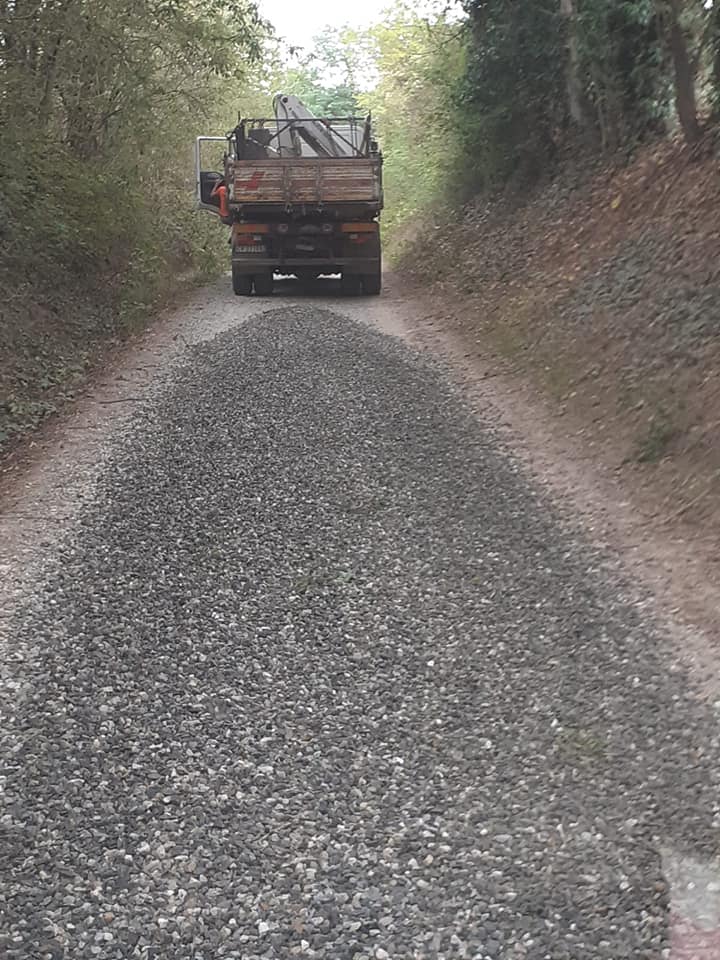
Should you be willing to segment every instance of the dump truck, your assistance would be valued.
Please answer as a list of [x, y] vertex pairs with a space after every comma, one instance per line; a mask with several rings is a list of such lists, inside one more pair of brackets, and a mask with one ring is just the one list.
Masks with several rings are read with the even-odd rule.
[[[271, 296], [276, 275], [293, 276], [306, 283], [322, 276], [340, 275], [342, 292], [347, 295], [379, 295], [382, 279], [379, 217], [383, 206], [382, 155], [373, 134], [371, 117], [320, 118], [313, 115], [297, 97], [279, 93], [273, 100], [274, 117], [266, 118], [240, 118], [236, 128], [223, 136], [200, 136], [195, 145], [197, 207], [215, 214], [230, 229], [232, 287], [236, 295]], [[224, 143], [219, 169], [204, 169], [207, 151]]]

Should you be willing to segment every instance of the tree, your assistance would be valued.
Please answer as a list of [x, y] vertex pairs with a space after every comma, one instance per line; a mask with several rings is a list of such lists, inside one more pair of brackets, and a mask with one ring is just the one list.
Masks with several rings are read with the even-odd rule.
[[699, 139], [700, 131], [697, 115], [697, 108], [695, 88], [696, 74], [696, 66], [691, 58], [686, 37], [681, 22], [683, 8], [681, 0], [658, 0], [659, 14], [664, 25], [668, 45], [672, 60], [674, 73], [675, 101], [678, 117], [686, 142], [692, 145]]
[[589, 124], [585, 104], [585, 92], [583, 88], [580, 57], [579, 27], [576, 0], [560, 0], [560, 12], [566, 23], [567, 48], [566, 69], [566, 75], [567, 93], [570, 117], [580, 130], [587, 131]]
[[471, 116], [461, 113], [457, 97], [457, 86], [464, 75], [466, 38], [462, 26], [448, 19], [442, 12], [423, 16], [404, 4], [399, 4], [386, 14], [384, 22], [371, 28], [358, 48], [365, 58], [364, 75], [377, 77], [374, 87], [360, 95], [360, 103], [375, 119], [385, 160], [384, 175], [387, 203], [385, 222], [391, 229], [398, 227], [432, 205], [458, 199], [464, 190], [476, 187], [476, 164], [465, 151], [465, 137], [471, 126]]
[[718, 107], [720, 107], [720, 2], [713, 2], [712, 6], [708, 14], [710, 21], [709, 37], [711, 54], [710, 75], [713, 88], [715, 112], [718, 113]]
[[322, 80], [319, 69], [314, 65], [312, 59], [308, 58], [303, 63], [284, 72], [280, 80], [280, 84], [284, 91], [298, 96], [315, 115], [322, 117], [339, 117], [355, 115], [358, 111], [357, 94], [356, 90], [346, 82], [329, 86]]
[[[60, 290], [87, 282], [95, 289], [109, 289], [95, 279], [108, 272], [118, 284], [137, 272], [158, 273], [192, 247], [202, 257], [207, 235], [184, 216], [191, 208], [190, 144], [200, 125], [222, 112], [252, 63], [259, 59], [266, 30], [251, 0], [137, 0], [0, 0], [0, 217], [3, 247], [0, 286], [28, 284], [54, 295]], [[43, 271], [34, 269], [38, 249], [44, 251]], [[163, 229], [159, 209], [168, 225]]]
[[584, 93], [593, 124], [598, 133], [602, 148], [610, 153], [625, 144], [631, 144], [657, 130], [660, 119], [666, 110], [666, 83], [663, 71], [663, 55], [653, 5], [646, 0], [587, 0], [578, 16], [578, 37], [580, 72], [585, 78]]
[[460, 90], [461, 107], [478, 115], [474, 148], [480, 152], [485, 177], [489, 183], [516, 173], [524, 179], [535, 177], [555, 153], [558, 133], [562, 128], [567, 114], [564, 21], [556, 0], [535, 0], [531, 3], [516, 3], [511, 0], [466, 0], [470, 30], [466, 72]]
[[316, 115], [343, 117], [357, 114], [360, 110], [358, 97], [372, 72], [372, 58], [369, 53], [367, 36], [348, 27], [329, 29], [314, 39], [310, 50], [297, 50], [292, 52], [289, 65], [275, 70], [275, 82], [288, 92], [297, 95]]

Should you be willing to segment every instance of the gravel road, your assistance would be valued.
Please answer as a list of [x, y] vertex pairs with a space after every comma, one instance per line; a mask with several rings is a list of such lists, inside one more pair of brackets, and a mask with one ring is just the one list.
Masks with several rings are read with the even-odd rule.
[[[16, 614], [1, 739], [0, 954], [5, 960], [326, 958], [330, 960], [441, 958], [556, 960], [686, 957], [681, 939], [670, 939], [668, 862], [712, 863], [718, 852], [718, 724], [711, 708], [695, 698], [682, 671], [669, 669], [662, 628], [651, 623], [609, 561], [564, 523], [505, 448], [491, 421], [478, 422], [444, 374], [398, 341], [311, 302], [277, 302], [237, 327], [182, 351], [156, 393], [117, 434], [73, 535], [57, 539], [48, 571]], [[704, 911], [720, 889], [714, 869], [704, 869]]]

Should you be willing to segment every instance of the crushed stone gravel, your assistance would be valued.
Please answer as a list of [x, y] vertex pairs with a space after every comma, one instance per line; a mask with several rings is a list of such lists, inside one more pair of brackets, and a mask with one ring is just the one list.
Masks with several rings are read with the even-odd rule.
[[661, 860], [668, 847], [703, 862], [718, 854], [718, 726], [710, 709], [695, 699], [683, 673], [666, 669], [662, 635], [633, 600], [606, 559], [560, 522], [550, 502], [531, 484], [487, 423], [475, 420], [439, 371], [388, 337], [310, 304], [271, 310], [205, 344], [191, 347], [116, 444], [73, 538], [57, 544], [57, 564], [17, 620], [16, 683], [0, 726], [0, 956], [9, 960], [206, 960], [258, 958], [544, 960], [655, 960], [668, 955], [668, 887]]

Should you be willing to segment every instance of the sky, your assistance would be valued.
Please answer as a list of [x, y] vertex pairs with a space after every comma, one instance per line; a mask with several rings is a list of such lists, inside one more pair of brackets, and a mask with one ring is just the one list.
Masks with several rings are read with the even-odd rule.
[[389, 5], [389, 0], [359, 0], [353, 3], [348, 3], [343, 0], [259, 0], [258, 5], [262, 14], [275, 26], [278, 35], [294, 46], [309, 47], [314, 36], [322, 32], [325, 26], [341, 27], [346, 25], [357, 26], [365, 26], [377, 21], [383, 9]]

